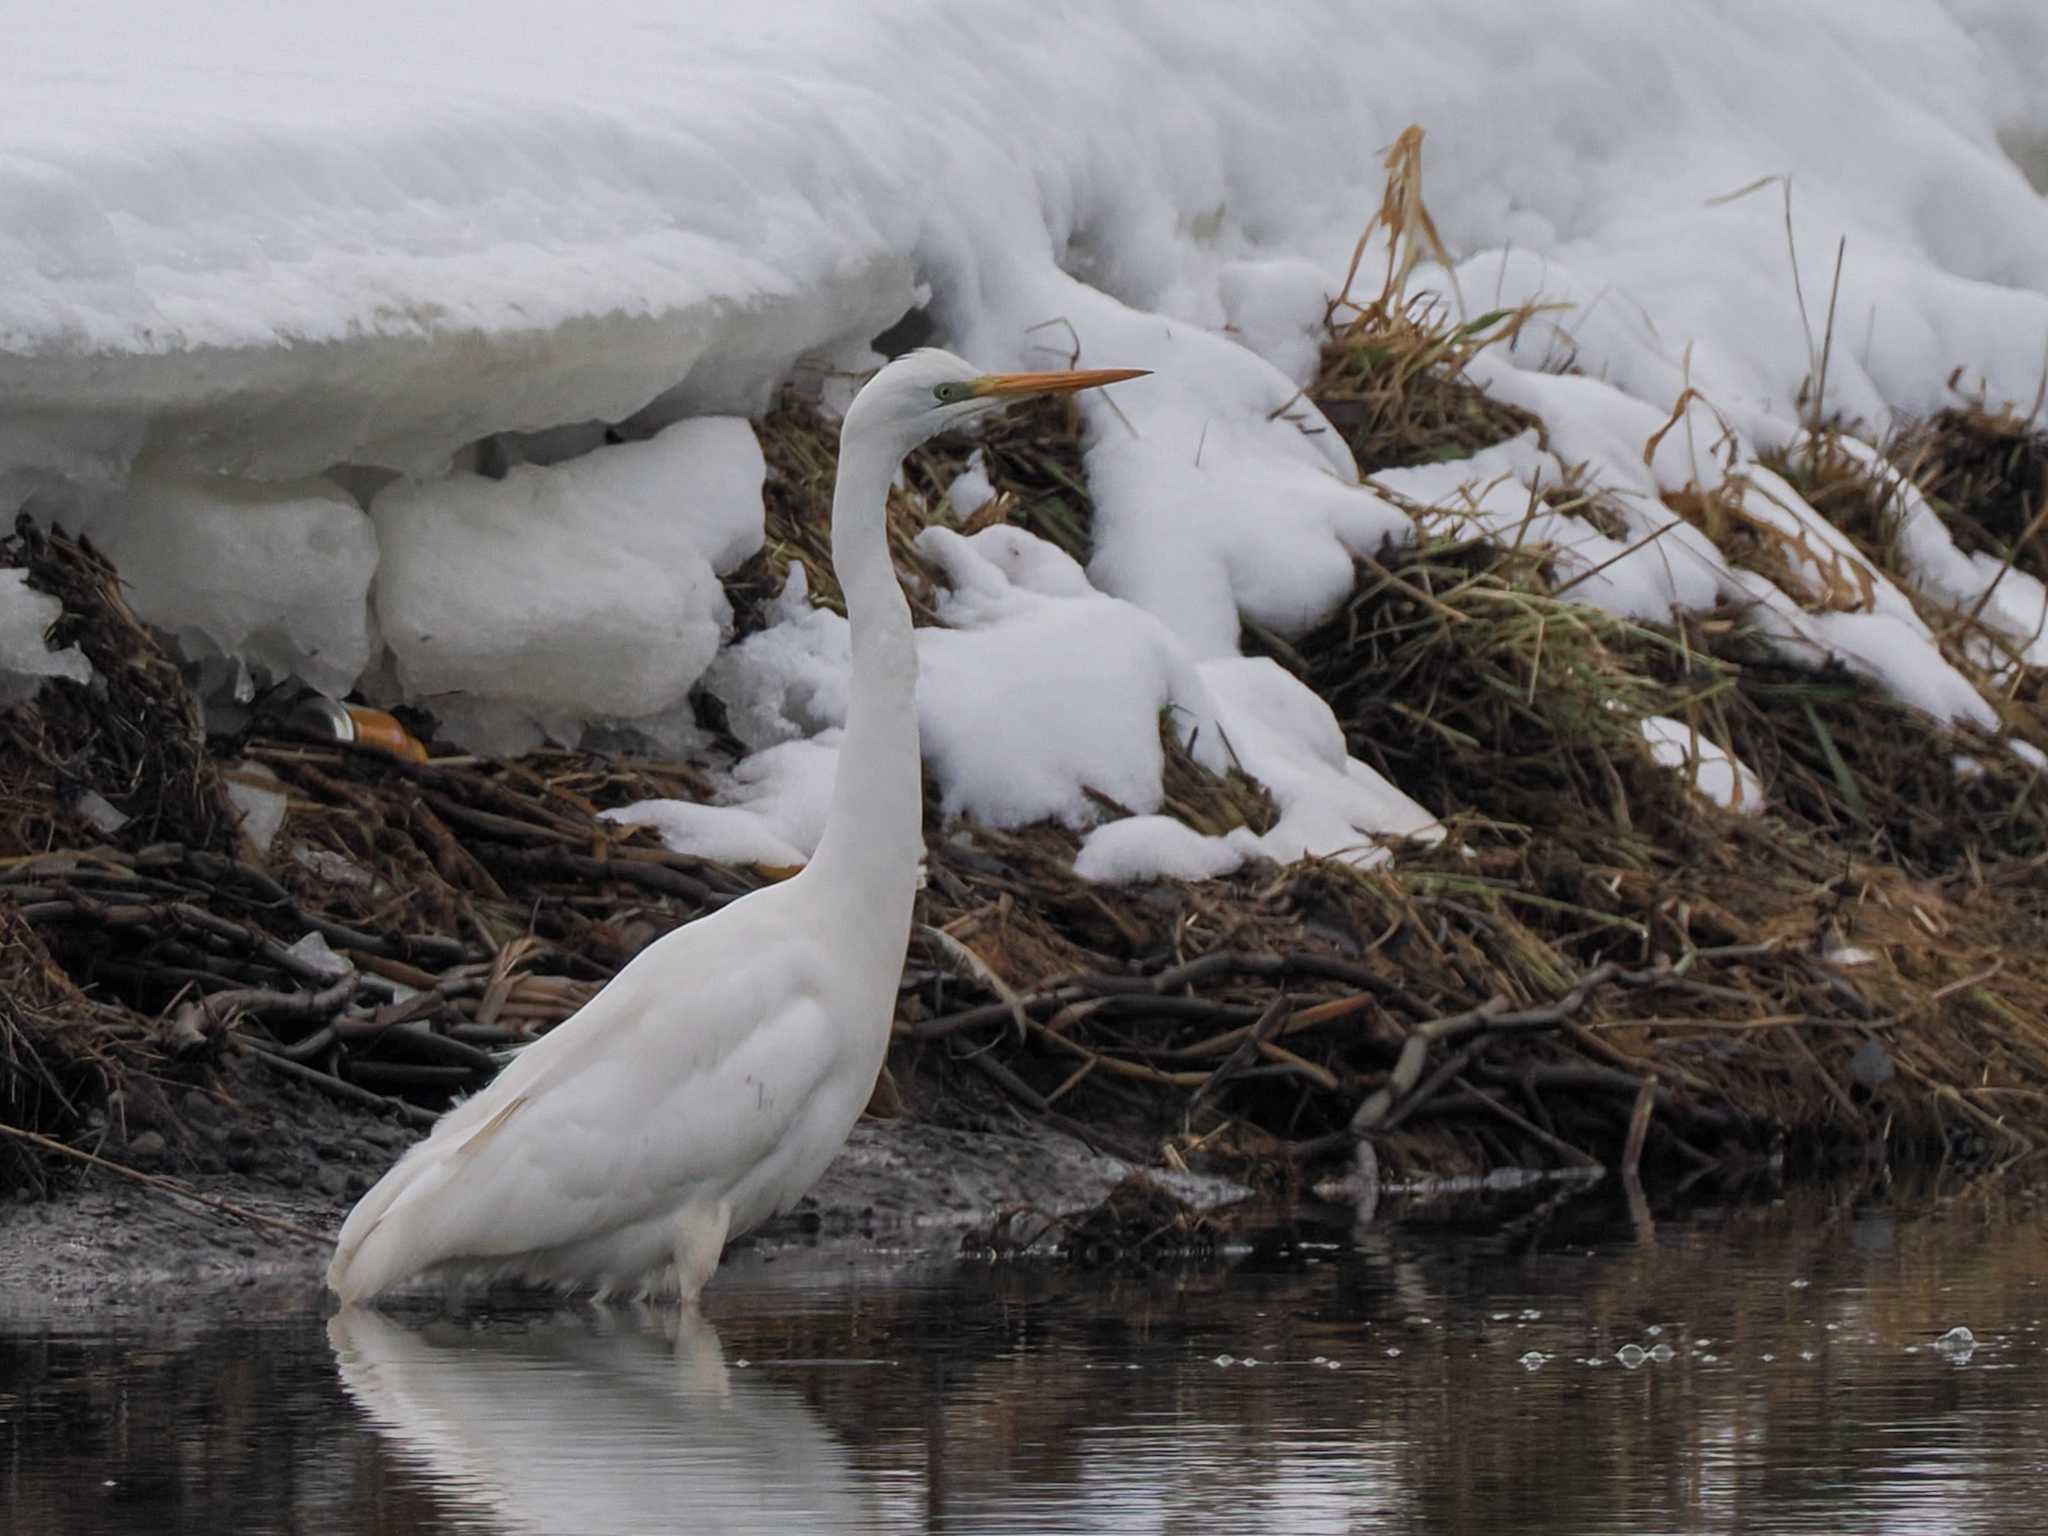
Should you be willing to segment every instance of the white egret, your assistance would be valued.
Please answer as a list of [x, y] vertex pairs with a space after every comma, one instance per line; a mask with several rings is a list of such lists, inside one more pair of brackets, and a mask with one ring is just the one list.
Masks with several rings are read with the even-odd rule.
[[860, 392], [844, 419], [832, 515], [832, 556], [850, 619], [852, 665], [848, 715], [827, 827], [814, 857], [801, 873], [666, 935], [634, 959], [585, 1008], [520, 1053], [487, 1089], [451, 1110], [355, 1207], [341, 1230], [327, 1281], [346, 1303], [368, 1300], [421, 1275], [504, 1277], [606, 1295], [674, 1292], [693, 1305], [729, 1238], [790, 1207], [824, 1172], [864, 1107], [883, 1061], [908, 938], [923, 836], [914, 634], [886, 541], [885, 499], [902, 456], [927, 437], [1022, 396], [1079, 390], [1138, 376], [1142, 369], [983, 375], [954, 355], [926, 349], [886, 365]]

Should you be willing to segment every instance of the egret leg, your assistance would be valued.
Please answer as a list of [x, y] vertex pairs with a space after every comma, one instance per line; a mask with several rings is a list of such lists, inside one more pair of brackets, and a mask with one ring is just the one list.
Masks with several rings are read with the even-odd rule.
[[674, 1357], [679, 1387], [693, 1395], [718, 1398], [730, 1397], [731, 1383], [716, 1328], [692, 1305], [675, 1314]]
[[695, 1310], [702, 1289], [716, 1269], [728, 1232], [732, 1213], [729, 1203], [721, 1201], [712, 1206], [691, 1206], [680, 1217], [674, 1244], [674, 1258], [680, 1303], [687, 1309]]

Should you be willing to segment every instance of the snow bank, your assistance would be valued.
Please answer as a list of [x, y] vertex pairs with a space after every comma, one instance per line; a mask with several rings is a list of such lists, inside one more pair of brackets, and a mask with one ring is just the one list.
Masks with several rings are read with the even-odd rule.
[[[1343, 599], [1355, 558], [1410, 535], [1418, 508], [1550, 542], [1586, 600], [1644, 619], [1734, 600], [1802, 661], [1854, 666], [1940, 718], [1985, 726], [1988, 713], [1890, 582], [1851, 573], [1822, 519], [1754, 461], [1797, 442], [1835, 251], [1844, 250], [1826, 406], [1880, 435], [1895, 411], [1932, 407], [1958, 366], [1993, 399], [2033, 400], [2048, 330], [2048, 112], [2036, 79], [2048, 29], [2034, 0], [1672, 0], [1653, 8], [1606, 1], [1385, 0], [1362, 29], [1349, 2], [765, 0], [747, 7], [618, 0], [597, 25], [554, 0], [280, 7], [257, 0], [85, 0], [61, 9], [0, 0], [11, 65], [0, 133], [0, 513], [24, 500], [97, 518], [147, 612], [201, 655], [429, 700], [477, 745], [508, 747], [613, 718], [686, 739], [685, 692], [702, 676], [754, 751], [689, 832], [779, 863], [813, 842], [843, 694], [843, 635], [793, 593], [771, 629], [718, 657], [725, 608], [715, 578], [759, 542], [760, 454], [737, 421], [798, 370], [840, 402], [874, 338], [915, 305], [947, 343], [991, 367], [1135, 364], [1155, 377], [1085, 406], [1096, 546], [1085, 574], [1014, 541], [928, 539], [949, 570], [948, 627], [926, 635], [925, 731], [950, 804], [969, 814], [1089, 821], [1106, 795], [1140, 813], [1156, 805], [1158, 710], [1184, 711], [1199, 751], [1224, 734], [1283, 806], [1261, 851], [1378, 854], [1380, 838], [1428, 831], [1429, 813], [1349, 760], [1327, 712], [1237, 653], [1241, 622], [1298, 635]], [[1543, 419], [1547, 440], [1362, 485], [1337, 433], [1294, 393], [1313, 368], [1318, 324], [1380, 191], [1380, 151], [1411, 121], [1427, 127], [1430, 204], [1471, 307], [1543, 299], [1563, 306], [1473, 366], [1474, 379]], [[1902, 494], [1909, 560], [1929, 592], [1966, 596], [2031, 659], [2047, 593], [1960, 555]], [[1798, 593], [1735, 569], [1661, 497], [1732, 476], [1746, 514], [1816, 553]], [[1090, 836], [1100, 869], [1223, 858], [1145, 823]], [[1604, 488], [1628, 525], [1621, 540], [1532, 499], [1570, 473]], [[986, 472], [948, 494], [956, 516], [985, 501]], [[1863, 599], [1830, 609], [1825, 588], [1846, 573]], [[1688, 385], [1701, 397], [1643, 460]]]
[[355, 461], [417, 471], [489, 432], [625, 417], [669, 391], [694, 410], [757, 406], [800, 354], [874, 336], [928, 285], [945, 322], [995, 363], [1030, 345], [1000, 292], [1017, 271], [1050, 261], [1129, 304], [1239, 335], [1295, 368], [1311, 269], [1333, 284], [1378, 194], [1377, 152], [1411, 121], [1428, 126], [1433, 209], [1471, 295], [1566, 297], [1580, 368], [1657, 402], [1672, 399], [1688, 341], [1697, 384], [1729, 410], [1783, 411], [1807, 372], [1775, 201], [1707, 202], [1770, 174], [1790, 174], [1810, 286], [1847, 233], [1837, 403], [1925, 405], [1958, 363], [1984, 372], [1995, 394], [2031, 399], [2048, 312], [2048, 205], [2032, 194], [2004, 142], [2041, 132], [2038, 93], [2014, 54], [2043, 30], [2030, 0], [1821, 0], [1795, 8], [1689, 0], [1648, 8], [1596, 0], [1504, 9], [1488, 0], [1389, 0], [1363, 29], [1345, 0], [1237, 4], [771, 0], [745, 7], [620, 0], [593, 29], [555, 0], [277, 7], [260, 0], [87, 0], [59, 9], [9, 0], [10, 85], [0, 112], [0, 398], [37, 410], [42, 442], [8, 447], [58, 470], [118, 466], [143, 441], [200, 469], [277, 478]]

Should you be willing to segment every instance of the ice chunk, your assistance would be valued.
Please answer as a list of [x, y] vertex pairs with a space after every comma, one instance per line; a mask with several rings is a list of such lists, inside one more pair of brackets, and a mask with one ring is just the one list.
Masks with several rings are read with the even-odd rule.
[[1262, 853], [1283, 864], [1307, 856], [1338, 856], [1367, 866], [1385, 860], [1388, 842], [1411, 838], [1432, 842], [1442, 839], [1442, 828], [1431, 813], [1346, 751], [1342, 732], [1326, 703], [1305, 685], [1267, 658], [1232, 658], [1205, 663], [1199, 670], [1215, 710], [1220, 739], [1209, 744], [1213, 762], [1232, 761], [1268, 789], [1280, 811], [1279, 822], [1258, 841]]
[[1102, 818], [1103, 807], [1090, 790], [1138, 813], [1156, 810], [1163, 794], [1160, 712], [1174, 708], [1198, 717], [1207, 713], [1206, 699], [1192, 666], [1166, 627], [1144, 610], [1093, 591], [1079, 565], [1054, 546], [1019, 529], [997, 525], [970, 537], [936, 526], [919, 535], [917, 548], [941, 567], [951, 585], [937, 605], [948, 627], [919, 631], [919, 714], [925, 754], [937, 777], [946, 811], [1005, 827], [1053, 817], [1078, 828]]
[[353, 969], [351, 963], [333, 950], [323, 934], [316, 930], [308, 932], [288, 948], [288, 952], [321, 974], [330, 978], [337, 978]]
[[367, 516], [341, 486], [322, 478], [274, 484], [143, 471], [118, 495], [86, 498], [75, 522], [115, 563], [138, 617], [173, 636], [189, 659], [222, 656], [275, 680], [295, 676], [328, 695], [347, 693], [370, 659], [373, 642], [368, 592], [378, 559], [377, 536]]
[[966, 466], [947, 487], [947, 507], [956, 521], [964, 521], [982, 509], [998, 493], [989, 476], [984, 452], [977, 448], [970, 456]]
[[433, 482], [398, 481], [372, 504], [384, 558], [374, 586], [377, 612], [403, 687], [416, 700], [456, 693], [538, 730], [571, 734], [580, 720], [658, 715], [679, 704], [714, 656], [730, 610], [715, 578], [761, 545], [763, 458], [747, 422], [721, 419], [683, 421], [645, 442], [608, 447], [556, 467], [517, 466], [501, 481], [467, 474]]
[[1663, 766], [1688, 773], [1696, 790], [1720, 806], [1758, 815], [1765, 808], [1762, 781], [1746, 764], [1686, 723], [1668, 717], [1654, 716], [1639, 720], [1639, 729], [1649, 745], [1653, 759]]
[[17, 568], [0, 568], [0, 705], [20, 702], [33, 696], [45, 678], [60, 677], [84, 684], [94, 676], [91, 664], [75, 645], [52, 651], [45, 639], [46, 632], [63, 614], [61, 600], [29, 588], [27, 571]]
[[1233, 872], [1258, 851], [1257, 837], [1242, 827], [1222, 837], [1206, 836], [1171, 816], [1143, 814], [1105, 823], [1087, 834], [1073, 864], [1077, 875], [1092, 882], [1113, 883], [1161, 878], [1192, 880], [1214, 878]]
[[652, 827], [670, 849], [720, 861], [786, 867], [805, 864], [821, 838], [829, 811], [841, 733], [833, 729], [812, 740], [788, 741], [750, 756], [717, 780], [718, 803], [708, 805], [676, 800], [648, 800], [603, 813], [605, 820]]
[[116, 833], [132, 819], [96, 791], [86, 788], [77, 795], [73, 808], [79, 815], [104, 834], [110, 836]]
[[704, 674], [702, 687], [726, 706], [728, 729], [747, 749], [758, 751], [782, 742], [804, 738], [845, 724], [851, 661], [848, 623], [842, 615], [809, 604], [807, 571], [801, 562], [791, 562], [783, 590], [771, 608], [772, 623], [722, 652]]
[[222, 777], [229, 801], [240, 817], [240, 832], [247, 849], [259, 862], [267, 856], [287, 813], [289, 801], [283, 785], [266, 765], [255, 761], [245, 761], [224, 769]]
[[345, 856], [328, 849], [300, 843], [290, 849], [293, 860], [320, 878], [338, 885], [361, 890], [373, 896], [383, 896], [389, 893], [389, 886], [368, 869]]

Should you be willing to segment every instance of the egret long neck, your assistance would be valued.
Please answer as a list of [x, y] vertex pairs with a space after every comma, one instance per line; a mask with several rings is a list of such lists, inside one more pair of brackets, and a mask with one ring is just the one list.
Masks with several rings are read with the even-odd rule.
[[916, 696], [917, 659], [909, 609], [895, 575], [886, 540], [886, 498], [902, 451], [895, 445], [850, 432], [843, 438], [831, 527], [834, 568], [845, 598], [852, 650], [849, 707], [828, 825], [811, 866], [815, 879], [850, 900], [856, 921], [878, 923], [877, 941], [900, 947], [907, 940], [909, 915], [922, 850], [922, 788]]

